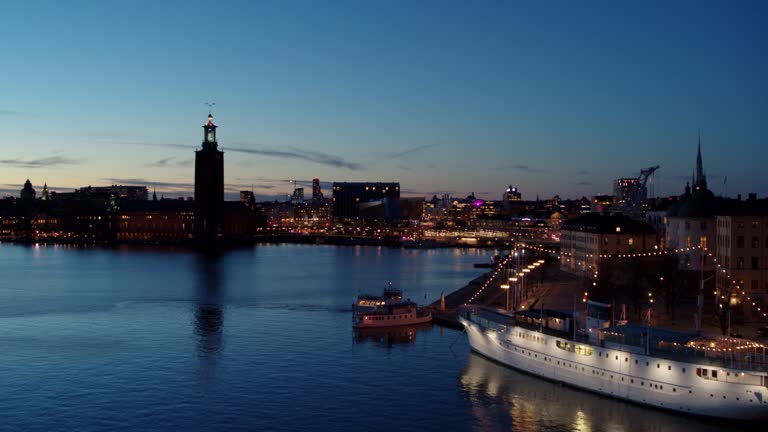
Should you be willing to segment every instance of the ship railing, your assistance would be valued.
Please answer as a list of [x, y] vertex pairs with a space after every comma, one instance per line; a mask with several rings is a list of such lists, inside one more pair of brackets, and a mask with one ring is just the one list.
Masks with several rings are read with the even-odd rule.
[[650, 354], [654, 356], [671, 360], [685, 362], [692, 362], [714, 366], [760, 372], [768, 372], [768, 356], [760, 352], [740, 352], [724, 350], [720, 351], [701, 347], [694, 347], [659, 341], [653, 341], [650, 345]]

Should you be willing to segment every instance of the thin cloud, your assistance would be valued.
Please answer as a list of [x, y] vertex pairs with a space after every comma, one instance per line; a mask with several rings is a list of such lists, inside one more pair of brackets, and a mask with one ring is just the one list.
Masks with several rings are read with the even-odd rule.
[[160, 187], [162, 188], [192, 190], [194, 187], [193, 183], [177, 182], [172, 182], [154, 181], [142, 178], [103, 178], [101, 179], [108, 182], [111, 184], [144, 186]]
[[0, 165], [4, 165], [19, 168], [38, 168], [51, 167], [63, 165], [70, 165], [79, 163], [81, 160], [57, 156], [52, 156], [43, 158], [23, 160], [24, 159], [8, 159], [0, 160]]
[[546, 171], [542, 169], [532, 167], [528, 165], [516, 164], [518, 165], [513, 165], [502, 167], [502, 169], [508, 169], [517, 170], [523, 172], [532, 173], [545, 173]]
[[235, 147], [226, 147], [225, 150], [227, 151], [281, 158], [298, 159], [338, 168], [346, 168], [352, 170], [360, 170], [364, 167], [360, 164], [346, 161], [340, 157], [324, 153], [312, 151], [293, 149], [289, 151], [285, 150], [265, 149], [255, 149]]
[[[223, 151], [289, 159], [297, 159], [334, 167], [337, 168], [346, 168], [352, 170], [360, 170], [364, 168], [361, 164], [347, 161], [338, 156], [315, 151], [291, 148], [287, 150], [263, 148], [260, 149], [250, 148], [222, 146]], [[126, 143], [124, 144], [159, 147], [191, 150], [195, 148], [189, 145], [173, 144], [141, 143]]]
[[581, 170], [576, 172], [576, 175], [590, 175], [591, 173], [590, 171], [586, 170]]
[[390, 159], [397, 159], [419, 151], [434, 147], [439, 144], [427, 144], [423, 145], [393, 153], [392, 152], [389, 156]]
[[401, 194], [408, 195], [413, 195], [428, 196], [430, 200], [432, 196], [435, 195], [439, 197], [446, 194], [453, 195], [457, 192], [453, 190], [447, 190], [425, 191], [421, 191], [409, 189], [401, 189]]
[[175, 158], [171, 157], [167, 157], [156, 161], [146, 165], [149, 167], [168, 167], [171, 162]]
[[24, 115], [24, 113], [19, 111], [4, 109], [0, 109], [0, 115], [9, 116], [19, 116]]
[[585, 186], [592, 185], [592, 182], [586, 181], [581, 181], [575, 184], [579, 185], [583, 185]]

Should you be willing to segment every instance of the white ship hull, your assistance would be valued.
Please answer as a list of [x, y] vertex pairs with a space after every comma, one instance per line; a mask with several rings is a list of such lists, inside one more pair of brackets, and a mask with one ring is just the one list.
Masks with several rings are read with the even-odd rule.
[[[659, 408], [697, 415], [744, 420], [768, 421], [768, 392], [766, 374], [752, 371], [748, 372], [703, 364], [687, 363], [667, 360], [625, 351], [578, 343], [582, 347], [592, 347], [592, 355], [570, 351], [560, 347], [575, 343], [563, 337], [552, 336], [518, 326], [507, 326], [503, 329], [487, 328], [462, 316], [460, 320], [466, 330], [470, 346], [474, 351], [508, 366], [545, 378], [601, 394]], [[704, 378], [696, 373], [698, 367], [717, 371], [722, 380]]]

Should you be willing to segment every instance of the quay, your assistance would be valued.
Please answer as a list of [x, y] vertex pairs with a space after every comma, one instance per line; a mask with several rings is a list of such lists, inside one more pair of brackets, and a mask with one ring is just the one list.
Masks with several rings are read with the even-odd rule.
[[[434, 323], [445, 327], [462, 330], [463, 326], [458, 321], [458, 310], [462, 305], [471, 304], [504, 309], [506, 305], [507, 290], [499, 287], [507, 283], [508, 278], [514, 271], [510, 269], [512, 262], [503, 261], [496, 264], [487, 272], [473, 279], [465, 286], [445, 295], [443, 309], [440, 298], [428, 306], [432, 309]], [[530, 274], [530, 289], [527, 296], [523, 298], [517, 309], [522, 310], [538, 307], [543, 303], [546, 308], [569, 310], [573, 308], [574, 299], [582, 290], [582, 282], [578, 277], [560, 270], [556, 261], [547, 261], [534, 272]]]

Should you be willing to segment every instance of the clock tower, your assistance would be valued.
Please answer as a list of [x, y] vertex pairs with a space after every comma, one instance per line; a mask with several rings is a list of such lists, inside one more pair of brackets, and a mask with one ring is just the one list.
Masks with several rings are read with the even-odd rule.
[[216, 239], [222, 232], [222, 219], [224, 200], [224, 167], [223, 152], [219, 150], [216, 138], [216, 131], [217, 127], [213, 122], [213, 116], [209, 113], [207, 124], [203, 124], [204, 134], [202, 148], [196, 151], [195, 160], [195, 192], [194, 196], [195, 228], [196, 235], [199, 240], [211, 241]]

